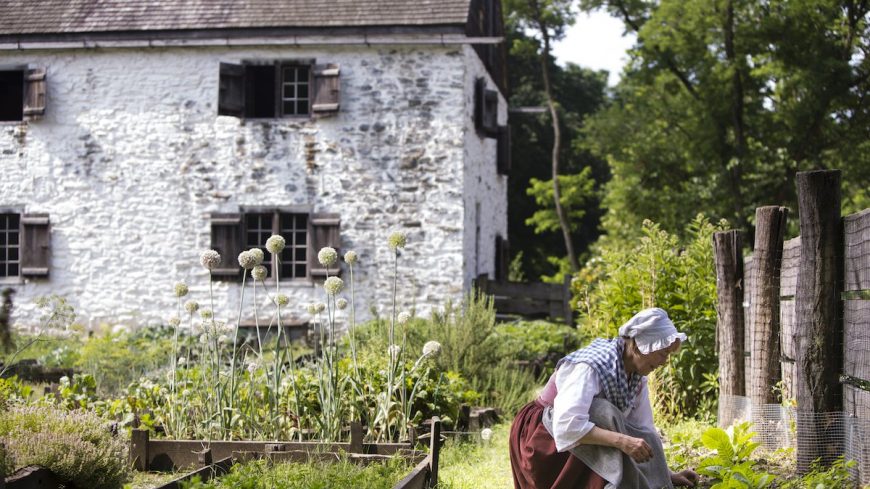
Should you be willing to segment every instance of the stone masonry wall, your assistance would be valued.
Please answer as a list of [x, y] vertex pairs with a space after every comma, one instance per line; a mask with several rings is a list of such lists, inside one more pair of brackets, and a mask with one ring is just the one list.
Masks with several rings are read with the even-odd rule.
[[[315, 212], [340, 212], [343, 252], [354, 248], [361, 256], [361, 264], [355, 269], [357, 314], [368, 318], [371, 306], [388, 315], [392, 296], [393, 265], [385, 240], [392, 229], [407, 232], [409, 245], [399, 258], [398, 310], [415, 308], [419, 314], [459, 296], [476, 272], [491, 269], [491, 257], [476, 264], [469, 252], [468, 224], [475, 197], [486, 210], [486, 230], [505, 227], [503, 182], [483, 184], [495, 167], [492, 139], [477, 147], [468, 123], [474, 72], [479, 70], [472, 50], [460, 47], [214, 48], [177, 48], [2, 52], [2, 65], [29, 64], [48, 67], [46, 118], [33, 123], [0, 123], [1, 206], [51, 214], [53, 256], [50, 279], [15, 283], [16, 321], [26, 325], [38, 318], [31, 300], [53, 292], [68, 297], [85, 323], [138, 325], [163, 321], [175, 312], [172, 283], [185, 279], [195, 300], [208, 301], [207, 273], [198, 265], [199, 252], [210, 247], [209, 213], [238, 211], [240, 206], [304, 206]], [[219, 63], [255, 59], [295, 59], [311, 58], [341, 65], [342, 110], [337, 117], [308, 121], [288, 119], [246, 120], [216, 115]], [[321, 287], [305, 280], [280, 284], [292, 300], [287, 316], [305, 320], [304, 303], [324, 299]], [[238, 285], [215, 282], [216, 316], [234, 322], [238, 301]], [[235, 265], [235, 256], [223, 258]]]

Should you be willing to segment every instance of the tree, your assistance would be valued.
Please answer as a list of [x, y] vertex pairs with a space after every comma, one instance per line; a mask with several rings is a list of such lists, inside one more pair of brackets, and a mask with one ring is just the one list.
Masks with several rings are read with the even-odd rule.
[[538, 58], [546, 102], [550, 115], [553, 133], [553, 144], [551, 154], [553, 197], [554, 208], [562, 233], [567, 255], [572, 271], [579, 271], [579, 263], [574, 247], [567, 216], [562, 204], [559, 174], [561, 143], [562, 138], [558, 106], [552, 88], [550, 71], [551, 61], [551, 42], [559, 40], [564, 37], [564, 31], [567, 26], [573, 23], [572, 0], [505, 0], [506, 5], [513, 23], [521, 29], [534, 31], [541, 37], [538, 46]]
[[[540, 164], [551, 159], [553, 135], [549, 113], [543, 114], [511, 113], [513, 163], [508, 184], [508, 227], [512, 255], [522, 257], [520, 268], [526, 277], [552, 277], [561, 282], [560, 270], [570, 274], [570, 266], [562, 254], [553, 251], [563, 249], [564, 241], [553, 201], [552, 166]], [[563, 68], [550, 59], [552, 93], [558, 94], [560, 133], [565, 144], [560, 145], [561, 196], [576, 253], [580, 259], [590, 244], [598, 238], [601, 214], [600, 199], [601, 186], [608, 178], [608, 168], [604, 161], [591, 155], [578, 140], [584, 118], [601, 107], [605, 99], [607, 73], [589, 70], [570, 64]], [[538, 45], [540, 41], [524, 34], [508, 16], [507, 39], [511, 48], [508, 55], [510, 96], [509, 107], [542, 106], [546, 104], [542, 78], [539, 74]], [[595, 183], [593, 189], [580, 197], [564, 177], [570, 181], [585, 170]], [[540, 227], [539, 222], [557, 223], [555, 227]], [[532, 186], [540, 190], [529, 193]]]
[[870, 6], [867, 1], [802, 0], [771, 0], [764, 2], [741, 0], [581, 0], [582, 10], [604, 9], [622, 20], [627, 30], [637, 32], [637, 42], [611, 104], [589, 120], [585, 129], [588, 150], [609, 162], [612, 178], [606, 187], [604, 229], [616, 238], [634, 236], [644, 218], [650, 218], [670, 230], [677, 230], [700, 209], [717, 218], [726, 217], [739, 227], [748, 228], [757, 205], [781, 204], [796, 208], [795, 175], [798, 171], [839, 167], [844, 175], [844, 213], [870, 206], [870, 115], [868, 83], [870, 68], [867, 16]]

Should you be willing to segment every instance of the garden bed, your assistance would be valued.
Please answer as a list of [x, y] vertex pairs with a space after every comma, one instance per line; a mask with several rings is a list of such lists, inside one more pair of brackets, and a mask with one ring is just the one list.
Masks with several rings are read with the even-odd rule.
[[180, 487], [180, 482], [193, 480], [197, 476], [201, 481], [226, 474], [233, 465], [265, 458], [272, 462], [326, 462], [344, 460], [363, 465], [382, 462], [398, 455], [415, 466], [393, 489], [422, 489], [436, 485], [441, 433], [441, 422], [436, 416], [432, 421], [429, 436], [430, 448], [429, 453], [415, 449], [413, 442], [403, 443], [364, 443], [362, 426], [355, 422], [351, 426], [351, 441], [343, 443], [276, 441], [172, 440], [150, 439], [147, 430], [133, 430], [130, 443], [130, 460], [133, 467], [140, 471], [175, 471], [189, 467], [191, 471], [154, 489], [169, 489]]

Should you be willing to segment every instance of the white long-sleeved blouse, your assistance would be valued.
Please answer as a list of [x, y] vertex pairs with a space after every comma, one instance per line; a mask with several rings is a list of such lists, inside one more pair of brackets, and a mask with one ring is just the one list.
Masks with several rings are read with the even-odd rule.
[[[553, 404], [553, 433], [557, 450], [561, 452], [574, 447], [595, 425], [589, 421], [589, 411], [593, 398], [601, 392], [599, 376], [588, 364], [566, 362], [554, 373], [557, 391]], [[654, 429], [653, 415], [649, 397], [647, 378], [643, 376], [640, 390], [631, 405], [625, 412], [626, 420], [636, 425]]]

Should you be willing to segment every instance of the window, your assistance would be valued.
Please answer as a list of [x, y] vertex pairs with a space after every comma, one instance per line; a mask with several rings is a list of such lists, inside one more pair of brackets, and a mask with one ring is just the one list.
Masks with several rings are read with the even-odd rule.
[[29, 121], [41, 118], [45, 109], [45, 77], [46, 72], [44, 68], [36, 68], [34, 69], [0, 70], [0, 121]]
[[49, 218], [47, 214], [22, 214], [15, 212], [6, 211], [0, 213], [0, 278], [25, 277], [33, 278], [47, 277], [49, 273], [50, 247]]
[[221, 62], [220, 71], [218, 114], [253, 118], [303, 117], [335, 115], [339, 108], [339, 66], [334, 64], [316, 65], [309, 61], [277, 62], [271, 63], [249, 62], [238, 65]]
[[251, 213], [245, 215], [245, 226], [246, 234], [245, 249], [260, 248], [264, 251], [265, 259], [263, 264], [270, 271], [269, 276], [275, 277], [275, 265], [272, 261], [272, 256], [265, 248], [264, 244], [269, 237], [274, 234], [279, 234], [285, 238], [286, 242], [285, 249], [281, 253], [279, 277], [283, 279], [290, 279], [305, 278], [307, 274], [307, 252], [308, 214], [275, 212], [273, 213]]
[[500, 175], [509, 175], [511, 164], [511, 135], [510, 126], [498, 126], [497, 147], [497, 173]]
[[[236, 261], [238, 254], [250, 248], [263, 248], [265, 260], [263, 264], [269, 269], [269, 277], [274, 277], [276, 270], [271, 254], [264, 247], [266, 241], [271, 235], [278, 234], [284, 237], [286, 244], [279, 261], [280, 269], [277, 274], [281, 280], [313, 279], [325, 277], [326, 271], [317, 260], [317, 253], [322, 247], [330, 246], [339, 250], [340, 240], [339, 232], [340, 220], [337, 214], [310, 213], [284, 209], [269, 209], [257, 208], [237, 213], [215, 213], [211, 215], [211, 234], [212, 248], [222, 255], [223, 261], [221, 268], [212, 271], [213, 280], [241, 281], [241, 270]], [[335, 275], [340, 271], [332, 268], [329, 275]]]
[[498, 91], [486, 89], [486, 82], [484, 78], [478, 78], [475, 83], [474, 100], [474, 116], [475, 126], [479, 134], [486, 137], [490, 137], [494, 138], [498, 136]]
[[19, 214], [0, 214], [0, 277], [15, 277], [19, 276], [20, 264], [20, 247], [19, 242], [20, 229]]

